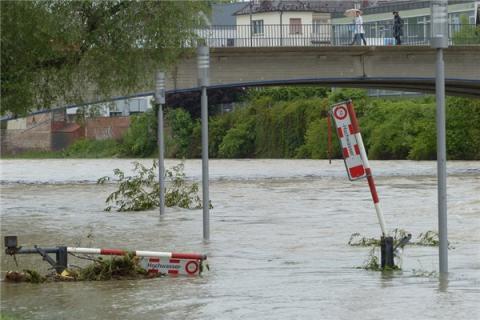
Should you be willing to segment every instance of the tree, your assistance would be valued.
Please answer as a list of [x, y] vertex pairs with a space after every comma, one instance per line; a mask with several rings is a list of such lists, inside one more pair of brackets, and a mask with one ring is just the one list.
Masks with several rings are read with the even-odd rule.
[[208, 3], [204, 1], [131, 1], [119, 0], [111, 1], [89, 0], [83, 1], [51, 0], [49, 1], [1, 1], [1, 79], [2, 113], [24, 114], [33, 109], [48, 107], [55, 103], [79, 103], [93, 95], [100, 96], [132, 92], [148, 84], [153, 87], [153, 70], [161, 66], [168, 66], [176, 59], [193, 35], [193, 29], [201, 23], [197, 13], [202, 10], [208, 10]]

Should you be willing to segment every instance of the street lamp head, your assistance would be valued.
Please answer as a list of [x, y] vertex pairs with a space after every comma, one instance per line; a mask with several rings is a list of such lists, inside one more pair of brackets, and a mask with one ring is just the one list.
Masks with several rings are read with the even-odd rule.
[[205, 87], [209, 85], [209, 49], [207, 46], [201, 45], [197, 48], [198, 62], [198, 85], [201, 87]]
[[432, 0], [431, 3], [431, 47], [436, 48], [448, 48], [448, 0]]
[[156, 75], [155, 95], [155, 103], [158, 104], [165, 104], [165, 72], [158, 71]]

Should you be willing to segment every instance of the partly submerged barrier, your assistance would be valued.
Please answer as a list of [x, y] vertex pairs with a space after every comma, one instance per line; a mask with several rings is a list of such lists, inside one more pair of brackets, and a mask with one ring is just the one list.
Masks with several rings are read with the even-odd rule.
[[[24, 248], [18, 245], [16, 236], [6, 236], [5, 239], [6, 254], [13, 256], [17, 254], [39, 254], [46, 261], [60, 274], [68, 268], [68, 255], [84, 254], [87, 255], [106, 255], [121, 256], [130, 255], [138, 257], [139, 261], [139, 266], [145, 270], [148, 274], [159, 274], [196, 276], [201, 274], [203, 270], [203, 264], [207, 259], [206, 254], [150, 251], [131, 251], [119, 249], [85, 248], [60, 246], [56, 247], [44, 248], [36, 246], [32, 248]], [[48, 254], [56, 254], [54, 259]]]

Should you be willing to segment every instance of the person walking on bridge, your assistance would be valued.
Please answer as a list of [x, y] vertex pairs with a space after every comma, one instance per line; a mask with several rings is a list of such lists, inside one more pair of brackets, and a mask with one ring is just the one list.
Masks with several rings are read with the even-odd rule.
[[360, 10], [356, 10], [356, 16], [354, 20], [355, 24], [354, 27], [354, 32], [355, 32], [353, 40], [351, 44], [352, 45], [358, 43], [356, 42], [360, 42], [360, 46], [361, 44], [360, 40], [363, 40], [364, 45], [366, 46], [367, 44], [364, 35], [365, 31], [364, 30], [363, 23], [363, 19], [361, 16], [361, 12]]
[[393, 35], [395, 39], [396, 43], [396, 45], [401, 45], [401, 36], [403, 36], [403, 19], [399, 16], [399, 12], [397, 11], [393, 11], [394, 18], [393, 31]]

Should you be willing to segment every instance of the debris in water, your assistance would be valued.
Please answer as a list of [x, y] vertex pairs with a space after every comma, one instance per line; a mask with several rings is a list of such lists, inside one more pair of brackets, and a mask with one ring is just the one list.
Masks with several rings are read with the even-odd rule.
[[46, 281], [46, 277], [41, 276], [37, 271], [26, 269], [24, 269], [23, 272], [13, 271], [8, 271], [5, 276], [5, 281], [12, 282], [21, 282], [40, 283]]
[[149, 274], [147, 271], [139, 266], [139, 257], [132, 254], [127, 254], [120, 257], [113, 257], [107, 260], [100, 258], [92, 260], [94, 262], [84, 268], [74, 269], [65, 269], [61, 274], [55, 273], [45, 276], [40, 275], [37, 271], [31, 270], [24, 270], [23, 272], [11, 271], [7, 272], [4, 280], [11, 282], [22, 282], [41, 283], [47, 281], [96, 281], [128, 279], [151, 278], [155, 277], [166, 276], [166, 274], [162, 273]]
[[[437, 232], [430, 230], [426, 232], [421, 233], [417, 236], [416, 241], [411, 241], [408, 243], [409, 245], [424, 246], [439, 246], [439, 237]], [[348, 245], [353, 246], [359, 246], [363, 247], [374, 246], [380, 246], [380, 239], [373, 238], [369, 238], [361, 235], [361, 234], [356, 232], [352, 234], [348, 242]], [[394, 241], [394, 247], [397, 243], [410, 233], [402, 229], [395, 229], [389, 234], [392, 234]], [[449, 242], [448, 247], [450, 249], [454, 249]]]

